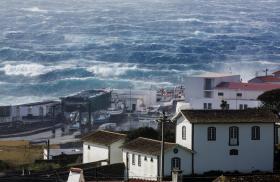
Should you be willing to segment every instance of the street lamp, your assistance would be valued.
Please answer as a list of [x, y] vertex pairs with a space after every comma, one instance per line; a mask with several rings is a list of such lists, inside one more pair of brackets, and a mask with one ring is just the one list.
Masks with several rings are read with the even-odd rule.
[[158, 119], [156, 121], [161, 124], [161, 152], [160, 157], [161, 155], [160, 164], [160, 177], [159, 177], [161, 182], [163, 181], [164, 173], [164, 135], [165, 131], [164, 124], [167, 122], [171, 122], [171, 121], [166, 115], [164, 111], [162, 112], [162, 116]]

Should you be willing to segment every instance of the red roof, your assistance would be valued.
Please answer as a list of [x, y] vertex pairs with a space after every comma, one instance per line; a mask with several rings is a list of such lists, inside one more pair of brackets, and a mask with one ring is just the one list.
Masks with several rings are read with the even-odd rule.
[[280, 89], [280, 84], [261, 83], [247, 83], [229, 82], [222, 82], [216, 86], [216, 89], [221, 89], [238, 90], [243, 90], [262, 91], [266, 91], [276, 89]]
[[274, 74], [280, 74], [280, 70], [273, 72], [272, 74], [276, 75]]
[[262, 80], [264, 82], [280, 82], [280, 78], [272, 76], [273, 75], [270, 75], [266, 76], [260, 76], [255, 78]]

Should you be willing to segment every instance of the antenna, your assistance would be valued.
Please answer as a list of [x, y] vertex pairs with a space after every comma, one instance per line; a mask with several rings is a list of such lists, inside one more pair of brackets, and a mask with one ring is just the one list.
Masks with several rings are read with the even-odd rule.
[[268, 69], [267, 68], [262, 72], [265, 72], [265, 76], [269, 75], [268, 74]]

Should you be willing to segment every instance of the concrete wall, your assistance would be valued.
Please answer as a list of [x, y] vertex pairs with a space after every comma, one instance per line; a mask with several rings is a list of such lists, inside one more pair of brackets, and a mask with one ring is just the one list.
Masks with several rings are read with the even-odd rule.
[[[40, 109], [41, 107], [43, 111], [43, 116], [45, 116], [51, 111], [53, 104], [53, 103], [50, 104], [46, 104], [30, 106], [21, 105], [17, 106], [12, 106], [11, 112], [12, 117], [16, 117], [20, 119], [22, 119], [22, 117], [28, 116], [29, 112], [28, 113], [29, 107], [31, 110], [31, 114], [34, 116], [41, 116]], [[19, 109], [19, 113], [18, 111]]]
[[[190, 149], [192, 149], [192, 125], [188, 122], [186, 122], [184, 117], [182, 116], [179, 118], [178, 118], [176, 126], [176, 143]], [[182, 127], [185, 126], [186, 128], [186, 140], [183, 140], [182, 137]]]
[[[172, 158], [176, 157], [180, 158], [181, 162], [181, 169], [183, 174], [186, 175], [190, 175], [192, 172], [192, 154], [191, 152], [184, 149], [180, 147], [174, 147], [173, 149], [167, 150], [165, 154], [164, 169], [165, 173], [164, 171], [165, 176], [171, 176], [172, 166]], [[178, 153], [174, 153], [174, 148], [179, 149], [178, 150]]]
[[[124, 149], [123, 152], [123, 161], [128, 168], [129, 178], [134, 178], [150, 180], [157, 180], [158, 172], [158, 158], [156, 155], [152, 155], [144, 154], [136, 152], [130, 151]], [[141, 166], [138, 165], [138, 155], [142, 156], [141, 157]], [[132, 161], [132, 157], [133, 153], [135, 156], [135, 163], [133, 166]], [[126, 159], [127, 153], [128, 151], [128, 164], [126, 160]], [[144, 160], [145, 158], [146, 155], [147, 160]], [[154, 160], [152, 161], [151, 162], [151, 157]]]
[[221, 109], [220, 105], [222, 100], [224, 99], [229, 105], [229, 109], [233, 110], [238, 109], [240, 104], [247, 104], [248, 108], [254, 108], [259, 107], [261, 106], [261, 102], [257, 100], [247, 100], [237, 99], [239, 100], [234, 99], [216, 98], [208, 99], [204, 98], [202, 99], [191, 99], [190, 101], [191, 109], [204, 109], [204, 103], [211, 103], [212, 105], [212, 109]]
[[[95, 162], [97, 161], [104, 160], [108, 160], [109, 156], [109, 151], [107, 146], [104, 146], [96, 144], [85, 142], [83, 144], [83, 163]], [[90, 149], [88, 149], [88, 146], [90, 146]]]
[[[238, 170], [240, 172], [250, 172], [255, 170], [266, 171], [273, 171], [273, 152], [274, 147], [273, 143], [274, 125], [272, 124], [262, 124], [258, 123], [252, 124], [238, 124], [194, 124], [194, 151], [196, 152], [194, 156], [194, 167], [195, 173], [201, 174], [202, 173], [213, 170], [232, 171]], [[235, 126], [239, 127], [239, 146], [229, 146], [229, 126]], [[207, 141], [207, 128], [212, 126], [216, 128], [216, 141]], [[251, 140], [251, 126], [260, 126], [260, 140]], [[238, 149], [238, 155], [229, 155], [229, 151], [232, 149]]]
[[212, 80], [212, 86], [214, 87], [220, 83], [223, 82], [240, 82], [240, 76], [238, 75], [233, 75], [231, 76], [212, 77], [211, 76], [207, 77], [208, 76], [186, 77], [184, 80], [184, 84], [186, 92], [185, 93], [187, 101], [192, 98], [193, 99], [205, 98], [204, 97], [204, 89], [205, 79], [207, 78], [211, 78]]
[[120, 147], [124, 144], [124, 140], [120, 140], [116, 142], [115, 142], [111, 145], [110, 146], [110, 164], [119, 163], [123, 162], [122, 149]]

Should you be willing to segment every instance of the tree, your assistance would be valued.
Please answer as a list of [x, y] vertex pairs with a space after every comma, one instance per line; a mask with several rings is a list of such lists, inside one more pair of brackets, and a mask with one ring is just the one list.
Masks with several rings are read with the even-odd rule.
[[[160, 140], [161, 138], [161, 132], [158, 131], [150, 127], [142, 127], [140, 128], [126, 132], [125, 131], [126, 135], [127, 133], [126, 142], [128, 142], [137, 138], [140, 137], [148, 138], [156, 140]], [[168, 142], [175, 142], [175, 132], [173, 128], [169, 125], [165, 125], [165, 141]]]
[[222, 110], [226, 110], [227, 108], [227, 101], [223, 100], [222, 99], [220, 106]]
[[133, 130], [132, 130], [127, 133], [127, 141], [130, 141], [135, 139], [139, 137], [143, 137], [153, 139], [158, 140], [158, 131], [155, 130], [155, 129], [148, 127], [143, 127]]
[[272, 90], [265, 92], [259, 96], [258, 97], [257, 99], [261, 101], [263, 105], [263, 107], [272, 111], [276, 114], [277, 114], [280, 119], [280, 89], [275, 89], [273, 90]]

